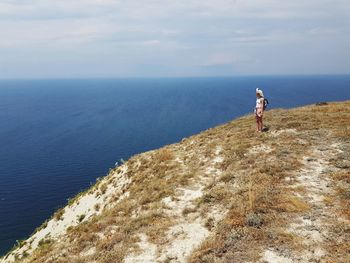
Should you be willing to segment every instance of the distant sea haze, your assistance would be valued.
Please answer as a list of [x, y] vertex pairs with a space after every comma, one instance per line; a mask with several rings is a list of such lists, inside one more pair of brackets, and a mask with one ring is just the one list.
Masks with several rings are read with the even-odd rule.
[[15, 241], [25, 238], [58, 208], [64, 206], [69, 198], [94, 183], [97, 177], [105, 176], [109, 168], [113, 166], [117, 160], [126, 159], [135, 154], [160, 147], [175, 142], [213, 126], [224, 123], [242, 115], [252, 113], [255, 105], [255, 88], [262, 88], [270, 103], [269, 108], [286, 108], [326, 101], [350, 100], [350, 76], [271, 76], [265, 77], [208, 78], [126, 79], [54, 80], [0, 80], [0, 251], [2, 255], [14, 245]]

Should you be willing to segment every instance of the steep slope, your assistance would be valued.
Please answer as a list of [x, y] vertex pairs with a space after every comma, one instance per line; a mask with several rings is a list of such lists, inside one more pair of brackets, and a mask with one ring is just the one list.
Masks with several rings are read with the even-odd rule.
[[63, 209], [59, 211], [29, 238], [4, 257], [0, 262], [195, 262], [350, 262], [350, 102], [310, 106], [289, 110], [271, 110], [266, 113], [265, 122], [269, 129], [263, 133], [255, 133], [254, 116], [246, 116], [157, 150], [136, 155], [100, 180], [90, 189], [80, 194]]

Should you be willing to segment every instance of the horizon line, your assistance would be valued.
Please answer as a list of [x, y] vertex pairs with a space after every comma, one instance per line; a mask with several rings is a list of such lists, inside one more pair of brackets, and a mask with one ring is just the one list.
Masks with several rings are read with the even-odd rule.
[[15, 77], [3, 78], [0, 77], [0, 81], [13, 80], [101, 80], [126, 79], [130, 80], [131, 79], [187, 79], [222, 78], [231, 78], [254, 77], [291, 77], [312, 76], [316, 77], [337, 76], [350, 76], [350, 73], [336, 73], [338, 74], [330, 73], [325, 73], [307, 74], [301, 73], [303, 74], [250, 74], [232, 75], [214, 76], [216, 75], [210, 76], [200, 76], [196, 75], [190, 76], [126, 76], [124, 77], [120, 76], [88, 77], [89, 76], [83, 77], [25, 77], [21, 77], [13, 78]]

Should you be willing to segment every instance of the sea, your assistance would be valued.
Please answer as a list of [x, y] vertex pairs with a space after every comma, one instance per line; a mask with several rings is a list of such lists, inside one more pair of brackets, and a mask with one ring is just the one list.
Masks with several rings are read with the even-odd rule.
[[321, 75], [317, 76], [254, 76], [207, 78], [146, 78], [124, 79], [58, 79], [28, 80], [0, 80], [0, 255], [5, 253], [19, 240], [27, 238], [42, 222], [50, 217], [54, 211], [66, 204], [67, 200], [94, 183], [98, 177], [105, 176], [110, 168], [114, 167], [116, 163], [129, 158], [133, 155], [179, 141], [184, 138], [246, 114], [252, 114], [255, 103], [255, 90], [258, 86], [263, 90], [270, 103], [267, 109], [278, 108], [288, 108], [321, 102], [350, 100], [350, 75]]

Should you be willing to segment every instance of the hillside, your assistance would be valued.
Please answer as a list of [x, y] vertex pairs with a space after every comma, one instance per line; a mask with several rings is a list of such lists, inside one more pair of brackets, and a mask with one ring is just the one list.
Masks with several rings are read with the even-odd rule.
[[268, 132], [256, 133], [254, 116], [245, 116], [163, 148], [134, 156], [120, 166], [112, 170], [92, 187], [69, 202], [66, 207], [58, 211], [29, 238], [22, 242], [2, 259], [0, 263], [17, 262], [75, 263], [90, 262], [102, 263], [117, 262], [259, 262], [350, 262], [350, 101], [308, 106], [289, 110], [279, 109], [266, 111], [265, 120]]

